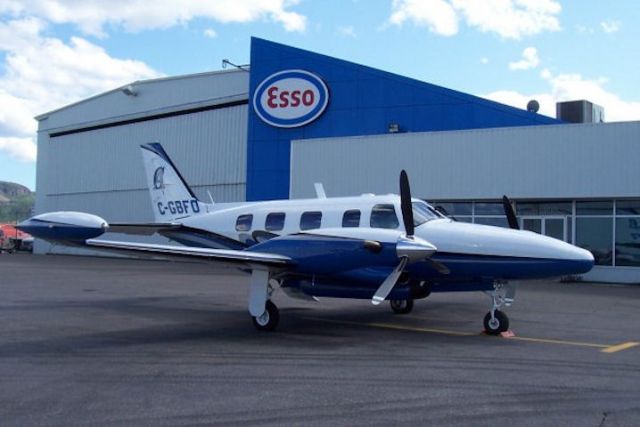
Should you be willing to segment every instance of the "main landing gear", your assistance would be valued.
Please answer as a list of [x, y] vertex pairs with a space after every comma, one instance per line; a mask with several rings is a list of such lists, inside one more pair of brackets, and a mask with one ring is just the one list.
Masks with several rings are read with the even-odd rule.
[[503, 306], [509, 307], [513, 302], [515, 295], [515, 286], [509, 283], [496, 281], [494, 284], [494, 291], [484, 291], [492, 300], [492, 308], [484, 317], [484, 324], [485, 332], [489, 335], [496, 335], [509, 330], [509, 320], [506, 314], [499, 310]]
[[414, 304], [413, 299], [409, 299], [405, 300], [391, 300], [389, 301], [392, 311], [397, 314], [407, 314], [411, 312], [413, 308]]
[[263, 314], [259, 316], [252, 316], [252, 320], [254, 325], [258, 330], [265, 331], [273, 331], [277, 327], [279, 320], [279, 311], [277, 307], [271, 300], [267, 300], [265, 304], [265, 310]]

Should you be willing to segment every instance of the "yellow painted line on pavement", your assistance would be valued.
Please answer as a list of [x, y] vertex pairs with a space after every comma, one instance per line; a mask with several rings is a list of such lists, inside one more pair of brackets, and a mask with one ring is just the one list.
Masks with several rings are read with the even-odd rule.
[[[362, 322], [342, 320], [335, 320], [317, 317], [300, 316], [300, 318], [328, 323], [348, 325], [372, 327], [377, 328], [408, 331], [413, 332], [443, 334], [457, 336], [478, 336], [482, 333], [474, 333], [444, 329], [426, 328], [403, 325], [373, 322]], [[601, 352], [608, 353], [613, 353], [635, 347], [640, 345], [638, 342], [627, 342], [615, 345], [610, 345], [575, 341], [554, 339], [537, 338], [515, 336], [503, 338], [504, 339], [547, 344], [564, 345], [582, 347], [599, 348]]]
[[510, 340], [515, 340], [540, 343], [553, 344], [566, 345], [586, 347], [601, 348], [607, 348], [607, 345], [593, 343], [579, 342], [573, 341], [552, 339], [534, 338], [515, 336], [514, 337], [504, 338]]
[[424, 328], [401, 325], [393, 324], [369, 322], [361, 322], [341, 320], [332, 320], [318, 317], [300, 316], [300, 318], [319, 321], [328, 323], [343, 324], [359, 326], [365, 326], [379, 328], [410, 331], [415, 332], [435, 333], [451, 335], [462, 336], [472, 336], [477, 334], [459, 331], [447, 330], [442, 329]]
[[636, 342], [626, 342], [617, 345], [609, 346], [600, 351], [606, 353], [613, 353], [631, 348], [638, 346], [640, 343]]

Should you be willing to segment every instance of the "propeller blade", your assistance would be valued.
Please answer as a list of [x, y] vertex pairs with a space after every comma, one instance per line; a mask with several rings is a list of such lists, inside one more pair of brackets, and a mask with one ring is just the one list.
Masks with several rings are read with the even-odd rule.
[[405, 257], [402, 257], [399, 264], [392, 272], [383, 282], [376, 291], [371, 301], [373, 305], [378, 305], [383, 302], [392, 290], [407, 264], [409, 258]]
[[503, 206], [510, 228], [519, 230], [520, 229], [517, 218], [510, 201], [508, 197], [504, 195], [502, 200]]
[[414, 222], [412, 206], [410, 187], [408, 177], [406, 171], [402, 169], [400, 176], [400, 192], [401, 204], [402, 216], [407, 236], [413, 236], [414, 232]]

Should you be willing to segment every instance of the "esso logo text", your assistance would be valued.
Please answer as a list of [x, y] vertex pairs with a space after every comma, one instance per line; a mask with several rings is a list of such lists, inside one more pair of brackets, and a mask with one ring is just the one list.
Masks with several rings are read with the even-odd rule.
[[318, 76], [303, 70], [287, 70], [273, 74], [262, 81], [256, 90], [253, 99], [254, 110], [263, 121], [273, 126], [286, 128], [303, 126], [317, 119], [326, 109], [329, 99], [329, 92], [327, 86]]

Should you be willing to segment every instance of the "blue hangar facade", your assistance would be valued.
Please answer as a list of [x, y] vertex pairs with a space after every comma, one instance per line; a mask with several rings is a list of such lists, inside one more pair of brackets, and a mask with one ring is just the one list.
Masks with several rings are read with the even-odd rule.
[[247, 140], [246, 200], [253, 201], [290, 198], [291, 141], [317, 138], [377, 135], [393, 132], [427, 132], [558, 124], [563, 121], [515, 108], [457, 91], [324, 55], [252, 37]]

